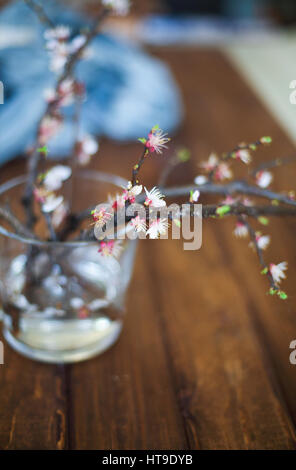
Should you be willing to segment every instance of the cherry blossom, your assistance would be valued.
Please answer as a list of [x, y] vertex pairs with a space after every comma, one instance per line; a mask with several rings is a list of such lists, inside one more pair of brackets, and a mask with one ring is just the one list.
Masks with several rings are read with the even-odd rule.
[[235, 157], [239, 160], [246, 164], [249, 164], [252, 160], [252, 158], [249, 150], [245, 149], [241, 149], [235, 152]]
[[130, 1], [128, 0], [102, 0], [102, 4], [106, 7], [112, 9], [113, 12], [118, 15], [123, 16], [127, 15], [129, 13], [130, 5]]
[[127, 201], [128, 199], [130, 203], [134, 203], [137, 196], [141, 194], [143, 189], [143, 186], [141, 185], [136, 185], [132, 186], [132, 184], [129, 180], [127, 187], [127, 189], [124, 194], [125, 194]]
[[200, 196], [200, 192], [197, 190], [193, 191], [195, 192], [191, 192], [189, 201], [192, 203], [195, 202], [197, 202]]
[[86, 134], [78, 141], [77, 146], [77, 155], [78, 163], [82, 166], [83, 166], [87, 165], [90, 161], [92, 156], [97, 153], [98, 149], [99, 149], [99, 145], [96, 139], [90, 135]]
[[200, 163], [200, 166], [208, 173], [214, 170], [218, 164], [219, 162], [218, 157], [215, 153], [211, 153], [207, 161], [204, 161]]
[[72, 172], [71, 168], [67, 166], [63, 165], [57, 165], [49, 170], [45, 175], [44, 180], [43, 178], [43, 183], [45, 187], [48, 191], [55, 191], [61, 188], [64, 181], [65, 181], [71, 176]]
[[[262, 235], [261, 232], [256, 232], [255, 236], [256, 238], [256, 243], [259, 249], [264, 250], [269, 246], [270, 242], [270, 236], [268, 235]], [[249, 245], [251, 247], [255, 250], [255, 246], [253, 242], [250, 242]]]
[[47, 102], [53, 105], [53, 103], [58, 106], [67, 106], [73, 103], [75, 96], [83, 96], [84, 92], [84, 86], [82, 83], [75, 81], [71, 78], [67, 78], [61, 82], [56, 90], [52, 88], [46, 89], [44, 92], [44, 96]]
[[244, 238], [248, 236], [248, 230], [247, 226], [243, 223], [241, 222], [237, 222], [235, 228], [233, 232], [236, 237], [239, 238]]
[[158, 218], [157, 220], [153, 221], [150, 225], [148, 230], [147, 231], [147, 236], [148, 234], [150, 239], [155, 239], [159, 238], [161, 235], [165, 235], [167, 232], [169, 224], [165, 218]]
[[60, 226], [67, 216], [69, 212], [69, 204], [65, 202], [62, 202], [54, 211], [52, 215], [52, 219], [51, 219], [53, 227], [57, 228]]
[[98, 207], [92, 211], [91, 214], [94, 220], [95, 224], [95, 228], [100, 228], [104, 226], [112, 217], [112, 213], [108, 212], [106, 208], [102, 207]]
[[120, 240], [110, 240], [106, 241], [101, 241], [99, 245], [99, 249], [98, 251], [103, 257], [107, 257], [112, 256], [116, 258], [119, 256], [123, 248]]
[[83, 47], [86, 41], [86, 36], [81, 34], [75, 36], [69, 44], [68, 47], [68, 52], [72, 54], [76, 52], [82, 47]]
[[272, 181], [273, 180], [273, 176], [271, 172], [267, 171], [260, 171], [256, 173], [256, 182], [259, 187], [264, 188], [268, 187]]
[[48, 190], [47, 190], [43, 187], [35, 187], [33, 192], [35, 200], [39, 203], [44, 203], [49, 194]]
[[70, 28], [63, 26], [58, 26], [57, 28], [51, 29], [46, 31], [44, 35], [46, 42], [46, 48], [48, 51], [50, 59], [49, 67], [52, 72], [59, 73], [63, 71], [66, 64], [70, 55], [73, 54], [83, 47], [86, 41], [86, 36], [81, 34], [76, 36], [70, 41]]
[[261, 233], [260, 232], [256, 232], [256, 241], [259, 248], [260, 249], [265, 250], [268, 246], [270, 243], [270, 236], [268, 235], [261, 235]]
[[224, 205], [232, 205], [237, 203], [239, 199], [240, 198], [235, 198], [230, 195], [227, 195], [225, 199], [221, 201], [221, 204]]
[[170, 138], [167, 138], [167, 133], [165, 133], [158, 127], [160, 126], [154, 126], [154, 127], [151, 131], [148, 136], [148, 138], [145, 144], [147, 149], [148, 148], [150, 152], [155, 152], [159, 154], [161, 154], [164, 148], [167, 148], [166, 143], [170, 142]]
[[145, 186], [146, 198], [144, 204], [147, 206], [158, 208], [166, 206], [166, 202], [163, 200], [164, 196], [162, 195], [160, 191], [157, 187], [153, 187], [149, 192]]
[[63, 200], [63, 196], [57, 196], [53, 193], [50, 193], [45, 199], [45, 200], [42, 204], [42, 211], [46, 213], [50, 213], [56, 210], [61, 203], [62, 205]]
[[202, 175], [199, 175], [195, 177], [194, 182], [195, 184], [201, 186], [199, 185], [203, 185], [207, 183], [208, 182], [208, 178], [206, 176]]
[[113, 197], [109, 195], [108, 198], [108, 202], [111, 206], [114, 211], [118, 210], [116, 209], [120, 209], [124, 208], [127, 200], [127, 197], [125, 191], [123, 194], [118, 194], [118, 193]]
[[48, 114], [43, 117], [39, 129], [38, 140], [41, 145], [46, 144], [48, 140], [58, 133], [61, 127], [62, 123], [62, 117], [59, 115], [50, 115]]
[[46, 30], [44, 33], [44, 38], [48, 41], [54, 40], [57, 41], [65, 41], [70, 37], [70, 33], [71, 31], [69, 27], [64, 25], [59, 25], [54, 28]]
[[147, 230], [146, 221], [144, 218], [142, 218], [138, 215], [130, 221], [129, 225], [135, 230], [135, 232], [139, 233], [141, 232], [146, 233]]
[[218, 181], [222, 181], [226, 179], [231, 179], [233, 175], [233, 174], [228, 164], [224, 162], [221, 162], [217, 167], [214, 172], [214, 178]]
[[288, 266], [287, 262], [285, 261], [284, 261], [276, 265], [276, 264], [271, 263], [269, 266], [269, 270], [273, 278], [274, 282], [278, 284], [279, 282], [280, 284], [281, 280], [286, 278], [284, 271], [287, 270]]

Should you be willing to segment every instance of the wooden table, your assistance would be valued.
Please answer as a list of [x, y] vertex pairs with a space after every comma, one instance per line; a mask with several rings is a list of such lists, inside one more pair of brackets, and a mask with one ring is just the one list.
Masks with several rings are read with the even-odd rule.
[[[35, 363], [20, 356], [5, 345], [5, 365], [0, 366], [0, 449], [296, 449], [296, 367], [289, 363], [289, 344], [296, 336], [295, 285], [296, 273], [295, 220], [273, 220], [268, 229], [273, 241], [268, 253], [275, 262], [289, 260], [289, 277], [285, 287], [291, 297], [285, 302], [265, 295], [267, 288], [266, 279], [262, 276], [255, 256], [244, 241], [235, 240], [232, 235], [234, 220], [211, 221], [204, 222], [202, 250], [195, 252], [184, 252], [179, 241], [147, 241], [141, 243], [127, 305], [126, 323], [121, 338], [111, 350], [92, 360], [74, 365], [58, 366]], [[181, 88], [185, 105], [185, 121], [171, 145], [186, 144], [192, 151], [192, 161], [184, 165], [171, 180], [173, 184], [191, 181], [198, 172], [197, 161], [206, 158], [211, 150], [221, 152], [229, 149], [242, 140], [251, 141], [263, 135], [272, 135], [274, 140], [272, 147], [255, 155], [258, 160], [291, 153], [295, 150], [284, 133], [221, 53], [212, 49], [159, 49], [157, 54], [169, 63]], [[118, 146], [112, 142], [102, 141], [100, 155], [92, 167], [111, 170], [127, 177], [140, 148], [135, 144]], [[295, 166], [277, 169], [276, 189], [295, 188]], [[156, 157], [143, 169], [142, 178], [148, 186], [153, 183], [165, 157]], [[23, 161], [16, 161], [1, 169], [1, 179], [22, 172], [24, 165]]]

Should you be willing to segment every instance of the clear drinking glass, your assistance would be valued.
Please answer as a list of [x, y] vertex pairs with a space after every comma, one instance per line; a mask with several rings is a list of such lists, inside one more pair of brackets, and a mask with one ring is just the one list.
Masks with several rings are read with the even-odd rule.
[[[60, 363], [81, 361], [103, 352], [116, 341], [122, 328], [125, 294], [131, 278], [136, 250], [136, 240], [123, 240], [123, 250], [118, 259], [99, 256], [97, 242], [70, 241], [64, 242], [46, 242], [25, 238], [12, 233], [7, 225], [0, 226], [0, 288], [3, 312], [3, 333], [6, 340], [14, 349], [26, 356], [40, 361]], [[78, 212], [106, 200], [108, 193], [113, 194], [119, 188], [126, 187], [127, 181], [117, 176], [87, 170], [74, 174], [64, 191], [71, 195], [72, 212]], [[9, 201], [12, 211], [19, 216], [23, 213], [20, 201], [27, 176], [21, 176], [7, 182], [0, 187], [0, 205]], [[37, 225], [37, 231], [45, 228]]]

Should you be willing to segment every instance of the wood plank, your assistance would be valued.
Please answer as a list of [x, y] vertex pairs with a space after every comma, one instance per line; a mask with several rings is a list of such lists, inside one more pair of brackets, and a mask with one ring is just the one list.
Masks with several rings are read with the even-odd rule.
[[[198, 442], [202, 448], [295, 448], [295, 399], [296, 372], [288, 361], [288, 346], [295, 333], [295, 311], [293, 299], [289, 305], [264, 296], [266, 288], [256, 265], [256, 258], [250, 254], [247, 247], [243, 252], [231, 236], [232, 222], [210, 221], [204, 229], [204, 243], [202, 249], [197, 255], [183, 253], [182, 261], [173, 242], [167, 242], [147, 256], [153, 263], [153, 276], [162, 294], [159, 310], [170, 351], [179, 384], [179, 396], [187, 396], [187, 428], [191, 435], [191, 444], [194, 448]], [[276, 155], [294, 150], [290, 142], [223, 57], [213, 51], [203, 51], [192, 53], [181, 50], [179, 56], [171, 57], [175, 74], [179, 77], [187, 106], [187, 122], [194, 123], [196, 137], [188, 131], [189, 145], [203, 146], [204, 159], [212, 149], [227, 150], [240, 140], [253, 140], [261, 135], [270, 134], [275, 137], [275, 145], [272, 150]], [[285, 259], [292, 255], [295, 271], [295, 250], [294, 235], [285, 223], [274, 241], [274, 255], [278, 250], [280, 239], [285, 239]], [[279, 177], [280, 187], [293, 187], [292, 182], [293, 173], [288, 169], [281, 169]], [[195, 73], [186, 73], [189, 61]], [[260, 308], [253, 309], [260, 296]], [[293, 297], [293, 288], [290, 283], [290, 290]], [[176, 284], [181, 295], [176, 292]], [[195, 112], [203, 106], [200, 112]]]
[[[104, 448], [138, 449], [175, 448], [265, 448], [280, 449], [295, 448], [296, 392], [295, 368], [288, 363], [289, 339], [295, 337], [295, 310], [293, 299], [293, 281], [295, 274], [295, 221], [282, 222], [280, 231], [276, 221], [271, 228], [274, 247], [270, 252], [271, 259], [290, 261], [290, 276], [286, 289], [292, 293], [292, 299], [285, 304], [265, 296], [265, 279], [259, 275], [255, 257], [243, 243], [234, 241], [231, 235], [233, 221], [209, 221], [204, 228], [204, 245], [198, 253], [183, 252], [181, 245], [174, 241], [142, 242], [128, 304], [128, 314], [122, 336], [115, 347], [96, 359], [66, 368], [66, 384], [63, 370], [27, 361], [6, 348], [5, 366], [0, 367], [1, 430], [0, 448], [60, 448], [67, 447], [79, 449]], [[223, 56], [214, 50], [184, 49], [177, 50], [163, 49], [157, 53], [170, 63], [182, 90], [186, 109], [185, 121], [172, 146], [186, 143], [193, 153], [193, 161], [185, 166], [171, 180], [175, 182], [189, 181], [198, 172], [196, 160], [206, 158], [211, 150], [225, 151], [241, 140], [250, 140], [270, 133], [274, 138], [274, 146], [258, 156], [258, 160], [293, 151], [294, 147]], [[100, 157], [91, 164], [93, 168], [106, 169], [127, 176], [139, 148], [134, 145], [117, 146], [102, 140]], [[143, 182], [152, 184], [163, 163], [161, 158], [153, 158], [143, 171]], [[293, 188], [295, 171], [279, 168], [279, 187]], [[22, 168], [23, 163], [16, 162], [8, 166], [6, 171], [13, 175]]]
[[28, 449], [41, 450], [54, 449], [61, 450], [67, 446], [67, 423], [65, 393], [65, 383], [62, 369], [58, 366], [41, 364], [24, 358], [10, 349], [8, 345], [4, 342], [4, 365], [0, 365], [0, 450], [11, 450]]
[[186, 449], [187, 445], [182, 420], [177, 407], [172, 379], [156, 317], [155, 300], [157, 294], [156, 289], [151, 289], [149, 283], [149, 273], [144, 261], [144, 253], [146, 246], [141, 246], [128, 304], [128, 313], [123, 333], [118, 343], [109, 351], [101, 356], [86, 363], [71, 366], [70, 383], [72, 407], [72, 426], [73, 432], [70, 447], [77, 449]]

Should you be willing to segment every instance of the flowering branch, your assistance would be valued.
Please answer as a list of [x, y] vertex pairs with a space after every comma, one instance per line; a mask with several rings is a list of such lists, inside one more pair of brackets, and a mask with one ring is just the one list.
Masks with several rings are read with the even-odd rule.
[[167, 197], [171, 197], [184, 196], [197, 189], [202, 194], [214, 194], [227, 196], [228, 195], [239, 194], [255, 196], [277, 201], [290, 205], [296, 206], [296, 201], [292, 199], [284, 194], [274, 192], [266, 189], [262, 189], [249, 184], [243, 180], [241, 181], [234, 181], [225, 185], [214, 183], [206, 183], [202, 185], [189, 185], [185, 186], [164, 188], [162, 193]]
[[[273, 174], [267, 170], [296, 160], [295, 156], [276, 159], [261, 165], [249, 172], [249, 176], [254, 177], [254, 184], [250, 184], [246, 179], [224, 182], [233, 178], [231, 165], [235, 160], [247, 165], [252, 161], [252, 154], [259, 146], [271, 144], [271, 137], [263, 137], [251, 143], [241, 143], [228, 152], [224, 152], [219, 156], [211, 154], [207, 161], [200, 163], [204, 173], [193, 180], [195, 184], [178, 187], [165, 187], [170, 174], [179, 164], [187, 161], [191, 156], [186, 149], [179, 150], [168, 162], [160, 176], [158, 183], [160, 187], [146, 188], [139, 181], [139, 174], [144, 163], [151, 154], [161, 154], [170, 140], [157, 124], [153, 127], [146, 138], [139, 138], [144, 147], [138, 161], [132, 168], [131, 179], [121, 193], [109, 198], [108, 205], [100, 204], [76, 214], [70, 212], [70, 201], [64, 201], [63, 196], [55, 193], [72, 176], [77, 164], [86, 165], [98, 149], [98, 144], [92, 136], [79, 136], [79, 118], [84, 86], [73, 78], [74, 66], [82, 58], [86, 48], [96, 34], [101, 23], [109, 13], [126, 14], [129, 7], [129, 0], [101, 0], [102, 7], [88, 32], [71, 38], [70, 29], [66, 26], [55, 27], [42, 8], [31, 0], [23, 0], [50, 29], [45, 32], [46, 46], [50, 55], [50, 69], [59, 73], [55, 89], [48, 90], [47, 97], [48, 104], [38, 126], [36, 141], [29, 155], [28, 176], [23, 201], [26, 213], [26, 227], [13, 215], [9, 209], [0, 207], [0, 216], [12, 226], [16, 232], [25, 236], [34, 237], [31, 230], [35, 223], [34, 200], [39, 205], [40, 213], [44, 216], [50, 236], [50, 240], [64, 240], [79, 228], [82, 221], [92, 216], [93, 222], [91, 227], [83, 230], [75, 240], [98, 240], [98, 250], [101, 256], [118, 256], [122, 249], [119, 233], [133, 231], [139, 237], [159, 238], [168, 232], [168, 219], [180, 227], [181, 222], [170, 213], [166, 219], [161, 216], [161, 209], [166, 207], [166, 198], [186, 196], [188, 204], [181, 216], [195, 215], [195, 205], [201, 196], [208, 194], [220, 196], [224, 196], [225, 200], [202, 206], [202, 218], [223, 218], [227, 216], [234, 216], [238, 219], [233, 233], [238, 237], [250, 236], [252, 247], [256, 250], [262, 269], [262, 273], [267, 275], [270, 285], [269, 293], [284, 299], [288, 296], [278, 287], [281, 280], [285, 278], [286, 262], [266, 264], [262, 252], [269, 245], [270, 237], [254, 230], [248, 221], [248, 217], [252, 217], [264, 225], [269, 221], [264, 216], [296, 216], [296, 201], [293, 192], [278, 193], [268, 189], [273, 179]], [[48, 171], [44, 169], [48, 142], [58, 131], [63, 121], [61, 107], [66, 106], [74, 101], [77, 105], [74, 120], [77, 138], [73, 150], [73, 161], [70, 166], [58, 165]], [[134, 202], [143, 203], [144, 211], [137, 210], [134, 215], [123, 217], [123, 222], [119, 217], [119, 210], [129, 208]], [[270, 204], [260, 205], [249, 199], [248, 196], [269, 200]], [[118, 240], [113, 240], [108, 225], [111, 218], [116, 231]], [[149, 220], [153, 210], [156, 215], [153, 220]], [[63, 223], [62, 229], [55, 230]]]
[[[100, 25], [108, 14], [110, 10], [104, 8], [96, 17], [92, 26], [86, 34], [84, 38], [78, 42], [78, 46], [74, 52], [70, 54], [66, 62], [63, 72], [57, 82], [55, 92], [55, 96], [58, 98], [49, 102], [43, 115], [39, 122], [37, 133], [36, 143], [30, 153], [28, 165], [28, 178], [23, 198], [23, 202], [27, 216], [27, 227], [30, 228], [34, 225], [36, 219], [34, 213], [33, 203], [34, 193], [34, 185], [38, 175], [38, 167], [42, 152], [38, 151], [39, 144], [44, 144], [44, 142], [41, 138], [42, 134], [42, 127], [47, 117], [47, 121], [51, 118], [57, 122], [59, 121], [60, 117], [56, 110], [60, 100], [61, 88], [64, 81], [70, 77], [77, 62], [80, 58], [84, 51], [96, 34]], [[42, 8], [38, 5], [37, 9], [39, 17], [47, 18]], [[34, 2], [30, 2], [30, 6], [35, 5]], [[61, 37], [57, 36], [59, 41]]]
[[260, 245], [260, 240], [263, 238], [260, 233], [259, 236], [256, 232], [245, 218], [238, 217], [239, 223], [244, 226], [245, 226], [250, 236], [252, 246], [255, 248], [262, 269], [261, 273], [266, 275], [269, 281], [270, 287], [269, 294], [273, 295], [276, 294], [283, 300], [287, 299], [287, 294], [279, 288], [279, 284], [281, 280], [286, 277], [284, 272], [287, 268], [287, 263], [283, 262], [276, 265], [272, 263], [269, 266], [265, 261], [263, 253], [263, 250], [267, 245], [264, 244]]

